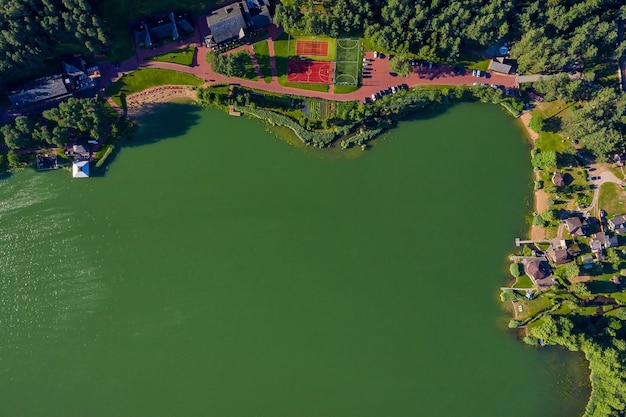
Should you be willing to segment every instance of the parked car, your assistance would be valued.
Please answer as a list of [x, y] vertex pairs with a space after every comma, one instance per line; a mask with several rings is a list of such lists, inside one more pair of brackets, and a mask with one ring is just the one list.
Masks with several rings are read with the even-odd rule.
[[474, 68], [474, 70], [472, 70], [472, 76], [477, 76], [477, 72]]
[[390, 75], [394, 77], [396, 77], [399, 75], [395, 72], [389, 72], [389, 76]]
[[588, 177], [587, 180], [589, 181], [593, 181], [601, 179], [601, 177], [599, 176], [591, 176], [593, 177]]

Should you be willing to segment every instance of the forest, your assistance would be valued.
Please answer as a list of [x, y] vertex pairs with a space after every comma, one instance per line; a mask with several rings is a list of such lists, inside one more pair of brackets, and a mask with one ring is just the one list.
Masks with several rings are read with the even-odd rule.
[[39, 75], [43, 68], [52, 73], [58, 64], [54, 59], [63, 54], [83, 52], [102, 53], [106, 51], [107, 41], [101, 21], [87, 0], [0, 0], [0, 60], [0, 85], [20, 80], [33, 74]]
[[625, 45], [618, 45], [616, 23], [618, 17], [626, 15], [626, 7], [621, 0], [576, 0], [556, 1], [534, 0], [530, 1], [510, 0], [448, 0], [432, 1], [416, 0], [324, 0], [321, 8], [311, 0], [286, 0], [277, 6], [276, 19], [288, 32], [335, 36], [340, 35], [365, 35], [375, 47], [385, 52], [412, 54], [424, 59], [453, 62], [458, 59], [464, 48], [479, 48], [501, 41], [515, 42], [511, 55], [519, 60], [519, 70], [523, 72], [548, 72], [571, 68], [587, 59], [614, 59], [624, 51]]

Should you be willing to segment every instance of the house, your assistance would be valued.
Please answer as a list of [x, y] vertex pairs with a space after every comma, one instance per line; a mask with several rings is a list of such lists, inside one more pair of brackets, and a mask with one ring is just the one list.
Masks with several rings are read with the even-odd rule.
[[81, 161], [74, 161], [72, 165], [72, 169], [73, 177], [76, 178], [88, 178], [89, 176], [89, 161], [85, 160]]
[[32, 111], [42, 107], [47, 107], [62, 101], [70, 96], [66, 88], [61, 74], [58, 74], [30, 81], [10, 92], [9, 97], [13, 111], [22, 113]]
[[573, 237], [577, 237], [586, 236], [587, 222], [579, 217], [571, 217], [566, 219], [565, 220], [565, 225], [568, 231]]
[[618, 246], [619, 244], [617, 236], [609, 236], [604, 232], [600, 232], [593, 235], [590, 244], [591, 251], [594, 253], [598, 253], [603, 249]]
[[555, 186], [562, 187], [566, 185], [566, 180], [565, 176], [566, 175], [561, 172], [557, 171], [553, 174], [552, 179], [552, 181]]
[[526, 274], [527, 274], [536, 286], [540, 289], [547, 289], [555, 283], [551, 278], [552, 274], [550, 266], [545, 260], [541, 259], [535, 259], [526, 262], [524, 266]]
[[593, 256], [589, 254], [588, 254], [581, 256], [581, 262], [583, 266], [583, 268], [588, 269], [592, 268], [595, 262]]
[[164, 41], [180, 41], [184, 34], [192, 33], [193, 29], [191, 16], [186, 12], [169, 12], [163, 14], [144, 19], [134, 25], [133, 30], [134, 39], [137, 45], [143, 45], [148, 48], [155, 46], [155, 44]]
[[101, 75], [99, 67], [95, 65], [90, 67], [82, 57], [73, 57], [72, 58], [62, 61], [61, 65], [64, 83], [67, 90], [72, 93], [92, 88], [97, 87], [97, 82]]
[[617, 233], [622, 234], [626, 234], [626, 215], [620, 214], [621, 215], [617, 215], [610, 219], [608, 221], [609, 228]]
[[211, 33], [204, 38], [206, 46], [214, 49], [218, 49], [231, 42], [243, 40], [248, 35], [259, 30], [272, 23], [271, 14], [268, 3], [261, 0], [250, 0], [242, 1], [240, 0], [223, 5], [210, 11], [206, 17], [206, 23]]
[[491, 60], [489, 64], [488, 70], [490, 71], [508, 75], [509, 74], [510, 74], [512, 70], [512, 66], [504, 63], [504, 58], [497, 58], [497, 60]]
[[562, 264], [569, 262], [571, 258], [569, 253], [567, 249], [559, 249], [552, 247], [550, 247], [547, 252], [548, 256], [553, 263], [557, 265]]

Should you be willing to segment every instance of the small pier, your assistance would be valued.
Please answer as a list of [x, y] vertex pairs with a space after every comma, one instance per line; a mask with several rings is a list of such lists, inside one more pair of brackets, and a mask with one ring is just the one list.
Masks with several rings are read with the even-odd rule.
[[234, 110], [234, 106], [233, 105], [229, 105], [229, 115], [232, 116], [240, 116], [241, 114], [241, 112]]
[[516, 238], [515, 241], [516, 246], [518, 247], [522, 245], [523, 244], [528, 244], [547, 243], [552, 243], [548, 240], [523, 240], [519, 238]]

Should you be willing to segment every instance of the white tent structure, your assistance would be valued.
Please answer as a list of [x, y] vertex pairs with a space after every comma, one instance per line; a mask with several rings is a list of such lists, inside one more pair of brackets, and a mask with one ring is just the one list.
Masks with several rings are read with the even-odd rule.
[[76, 178], [88, 178], [89, 176], [89, 161], [74, 161], [72, 167], [73, 177]]

